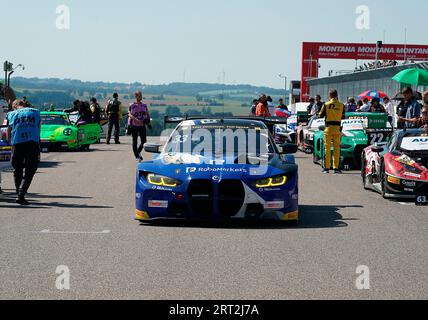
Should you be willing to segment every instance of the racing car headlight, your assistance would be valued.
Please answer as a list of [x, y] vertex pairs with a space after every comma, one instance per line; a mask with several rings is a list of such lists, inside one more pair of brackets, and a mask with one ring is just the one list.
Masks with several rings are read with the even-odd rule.
[[181, 181], [171, 178], [155, 174], [148, 174], [147, 176], [147, 180], [150, 184], [158, 186], [171, 187], [175, 187], [180, 185], [181, 183]]
[[274, 177], [260, 180], [256, 181], [254, 185], [258, 188], [276, 187], [285, 185], [287, 182], [287, 177], [285, 176], [276, 176], [278, 177]]
[[72, 130], [70, 128], [66, 128], [65, 130], [64, 128], [63, 135], [67, 136], [71, 136], [72, 134]]

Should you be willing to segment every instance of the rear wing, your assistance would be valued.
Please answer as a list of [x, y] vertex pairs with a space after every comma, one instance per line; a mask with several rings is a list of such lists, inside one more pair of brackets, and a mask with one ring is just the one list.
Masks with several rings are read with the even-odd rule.
[[241, 116], [223, 117], [225, 118], [220, 117], [192, 116], [164, 116], [164, 125], [173, 124], [178, 124], [184, 121], [191, 120], [219, 120], [219, 121], [231, 119], [240, 120], [238, 119], [246, 120], [250, 120], [259, 121], [264, 123], [268, 126], [279, 125], [288, 125], [288, 118], [271, 117], [267, 118], [251, 116], [245, 117], [247, 116]]
[[382, 130], [391, 128], [388, 117], [388, 114], [380, 113], [346, 113], [346, 118], [349, 119], [360, 119], [364, 121], [364, 125], [367, 130], [370, 131]]

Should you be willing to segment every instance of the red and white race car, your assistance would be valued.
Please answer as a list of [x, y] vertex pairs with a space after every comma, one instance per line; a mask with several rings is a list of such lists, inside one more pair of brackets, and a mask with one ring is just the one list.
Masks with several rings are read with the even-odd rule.
[[400, 130], [395, 132], [388, 144], [377, 145], [371, 146], [365, 149], [362, 154], [362, 176], [364, 188], [373, 190], [381, 193], [384, 198], [401, 198], [416, 199], [416, 205], [428, 205], [428, 135], [424, 130], [416, 129], [410, 129], [406, 130]]

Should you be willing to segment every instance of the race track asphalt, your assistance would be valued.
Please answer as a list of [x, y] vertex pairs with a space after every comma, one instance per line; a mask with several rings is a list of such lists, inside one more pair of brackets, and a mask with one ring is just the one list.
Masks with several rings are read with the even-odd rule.
[[[300, 168], [300, 208], [302, 221], [296, 226], [240, 223], [167, 223], [150, 226], [140, 224], [133, 220], [135, 162], [132, 156], [128, 137], [121, 145], [97, 145], [89, 152], [48, 153], [43, 155], [43, 162], [30, 191], [31, 207], [21, 209], [14, 204], [12, 172], [3, 173], [3, 186], [7, 194], [0, 199], [0, 299], [286, 299], [428, 299], [428, 208], [417, 207], [410, 203], [383, 200], [380, 195], [362, 189], [359, 172], [352, 172], [339, 176], [323, 176], [307, 154], [296, 154]], [[63, 265], [70, 269], [70, 290], [59, 291], [56, 287], [56, 268]], [[370, 290], [358, 290], [356, 286], [357, 267], [363, 265], [370, 268]]]

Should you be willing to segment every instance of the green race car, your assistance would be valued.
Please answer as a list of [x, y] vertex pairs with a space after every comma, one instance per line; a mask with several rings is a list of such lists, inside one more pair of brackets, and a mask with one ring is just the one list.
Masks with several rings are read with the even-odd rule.
[[[64, 149], [69, 150], [88, 150], [91, 144], [97, 143], [100, 139], [101, 128], [99, 124], [93, 123], [79, 123], [78, 116], [74, 115], [69, 116], [66, 112], [41, 112], [41, 145], [42, 151], [60, 150]], [[70, 120], [74, 117], [74, 121]]]
[[[361, 154], [366, 147], [378, 143], [383, 143], [388, 141], [392, 134], [393, 130], [388, 120], [388, 115], [384, 114], [370, 113], [347, 113], [346, 118], [342, 123], [341, 160], [341, 169], [361, 169]], [[316, 164], [323, 164], [325, 151], [324, 140], [324, 126], [321, 126], [318, 131], [314, 133], [314, 148], [313, 159]]]

